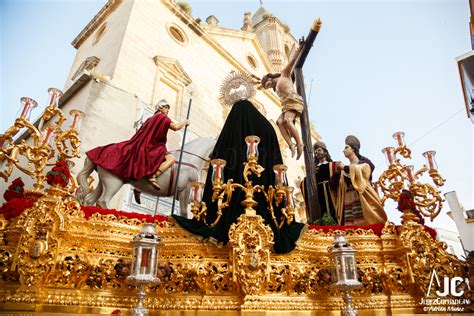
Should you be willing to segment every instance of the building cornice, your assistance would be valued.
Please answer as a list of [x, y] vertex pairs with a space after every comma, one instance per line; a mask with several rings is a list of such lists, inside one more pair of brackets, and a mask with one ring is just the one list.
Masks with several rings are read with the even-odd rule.
[[94, 17], [71, 43], [74, 48], [78, 49], [81, 45], [96, 29], [100, 25], [101, 25], [104, 20], [121, 4], [122, 0], [109, 0], [102, 8]]

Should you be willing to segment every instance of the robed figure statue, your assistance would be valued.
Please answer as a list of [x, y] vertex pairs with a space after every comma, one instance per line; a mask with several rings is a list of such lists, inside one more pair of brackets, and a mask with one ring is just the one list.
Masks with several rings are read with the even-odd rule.
[[[265, 169], [259, 177], [251, 176], [252, 185], [263, 185], [266, 189], [275, 183], [275, 176], [272, 167], [277, 164], [282, 164], [282, 159], [278, 141], [274, 128], [266, 118], [247, 100], [235, 102], [228, 116], [211, 155], [211, 159], [224, 159], [227, 163], [224, 169], [224, 180], [232, 179], [237, 183], [244, 184], [243, 170], [246, 159], [246, 149], [245, 136], [254, 135], [260, 137], [258, 163]], [[229, 239], [228, 233], [231, 224], [236, 222], [237, 218], [244, 213], [244, 207], [240, 204], [245, 198], [244, 192], [240, 190], [234, 190], [230, 206], [222, 210], [223, 214], [215, 225], [211, 228], [211, 224], [217, 220], [217, 203], [212, 201], [213, 190], [212, 185], [212, 173], [210, 169], [207, 176], [202, 200], [206, 203], [207, 207], [206, 223], [200, 222], [194, 219], [189, 219], [179, 216], [174, 216], [178, 223], [191, 232], [207, 238], [213, 238], [222, 243], [227, 243]], [[262, 216], [266, 224], [270, 226], [274, 234], [274, 252], [279, 253], [286, 253], [292, 250], [305, 225], [294, 221], [289, 224], [285, 222], [281, 227], [277, 227], [267, 209], [267, 202], [263, 193], [255, 193], [254, 200], [259, 203], [255, 208], [258, 215]], [[280, 207], [274, 206], [274, 212], [278, 220], [282, 216]]]

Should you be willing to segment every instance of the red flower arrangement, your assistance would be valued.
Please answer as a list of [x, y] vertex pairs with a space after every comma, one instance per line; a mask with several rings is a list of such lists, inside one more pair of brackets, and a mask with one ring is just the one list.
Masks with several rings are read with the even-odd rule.
[[113, 310], [111, 314], [121, 314], [121, 311], [119, 309], [115, 309], [114, 312]]
[[69, 169], [68, 162], [65, 160], [58, 160], [53, 168], [47, 173], [46, 178], [48, 184], [54, 186], [52, 185], [57, 185], [63, 187], [63, 188], [67, 186], [69, 182], [69, 180], [71, 176]]
[[404, 212], [405, 210], [409, 210], [415, 215], [416, 215], [420, 224], [424, 225], [424, 219], [422, 215], [418, 210], [414, 201], [414, 198], [412, 193], [408, 190], [402, 190], [402, 192], [399, 197], [398, 202], [398, 207], [397, 207], [400, 212]]
[[3, 196], [4, 198], [7, 202], [13, 199], [14, 198], [23, 198], [24, 194], [24, 185], [25, 185], [21, 178], [22, 177], [20, 177], [13, 180], [12, 184], [8, 187]]
[[23, 198], [12, 198], [12, 199], [5, 203], [0, 207], [0, 215], [3, 215], [6, 220], [17, 217], [22, 214], [24, 210], [29, 208], [33, 206], [36, 200], [32, 200]]

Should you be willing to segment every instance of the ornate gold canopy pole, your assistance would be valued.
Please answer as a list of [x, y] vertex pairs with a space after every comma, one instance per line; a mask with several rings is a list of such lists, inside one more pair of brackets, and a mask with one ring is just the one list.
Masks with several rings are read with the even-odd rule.
[[305, 41], [304, 46], [295, 64], [295, 70], [297, 90], [298, 94], [302, 97], [304, 104], [304, 109], [301, 115], [300, 119], [302, 138], [304, 145], [304, 155], [306, 170], [306, 187], [308, 196], [307, 203], [307, 218], [309, 223], [311, 223], [322, 216], [321, 209], [319, 203], [316, 180], [314, 170], [315, 167], [313, 158], [312, 147], [308, 109], [304, 84], [304, 80], [302, 68], [316, 37], [317, 36], [322, 25], [322, 21], [319, 18], [314, 21], [310, 31]]

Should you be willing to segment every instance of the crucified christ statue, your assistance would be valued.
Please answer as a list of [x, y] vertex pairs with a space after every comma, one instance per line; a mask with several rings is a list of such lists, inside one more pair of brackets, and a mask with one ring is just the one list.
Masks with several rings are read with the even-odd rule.
[[[296, 119], [301, 116], [304, 109], [304, 102], [301, 96], [295, 91], [291, 77], [294, 65], [304, 45], [304, 38], [299, 41], [300, 45], [289, 61], [285, 68], [279, 73], [274, 74], [270, 73], [264, 76], [261, 81], [261, 85], [265, 89], [273, 88], [276, 92], [280, 99], [282, 107], [282, 112], [277, 121], [277, 125], [284, 139], [290, 148], [292, 157], [297, 154], [296, 159], [299, 159], [303, 152], [304, 146], [295, 124]], [[294, 139], [295, 143], [293, 143], [291, 139]]]

